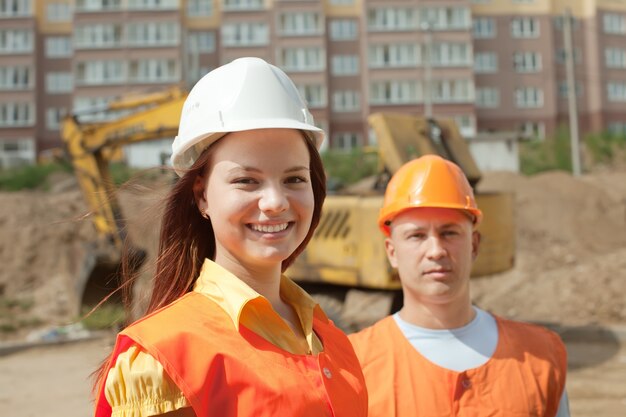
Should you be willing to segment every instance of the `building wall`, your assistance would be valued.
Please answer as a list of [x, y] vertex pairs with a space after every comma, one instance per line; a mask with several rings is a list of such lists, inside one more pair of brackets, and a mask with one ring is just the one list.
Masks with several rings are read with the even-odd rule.
[[[60, 119], [65, 111], [97, 105], [127, 92], [160, 89], [174, 84], [189, 87], [210, 70], [243, 55], [259, 56], [285, 69], [308, 101], [317, 124], [328, 131], [329, 139], [324, 146], [347, 149], [369, 143], [368, 114], [384, 111], [424, 114], [429, 99], [434, 117], [453, 117], [467, 137], [478, 131], [524, 129], [546, 137], [569, 119], [564, 87], [565, 75], [562, 16], [567, 8], [574, 16], [575, 74], [578, 91], [578, 119], [582, 132], [626, 128], [626, 0], [533, 0], [515, 3], [508, 0], [297, 0], [174, 0], [158, 2], [164, 7], [128, 8], [130, 4], [143, 4], [137, 0], [121, 0], [111, 8], [85, 8], [83, 0], [13, 0], [26, 8], [18, 16], [0, 12], [1, 30], [23, 29], [33, 36], [33, 47], [28, 52], [0, 52], [0, 67], [17, 66], [29, 67], [34, 81], [22, 89], [0, 88], [1, 102], [27, 102], [36, 110], [28, 124], [0, 126], [0, 141], [13, 150], [16, 140], [33, 143], [32, 155], [60, 144]], [[73, 44], [69, 55], [51, 56], [47, 45], [61, 38], [70, 38]], [[176, 32], [172, 42], [154, 43], [154, 25], [161, 24]], [[514, 23], [520, 19], [532, 19], [538, 30], [536, 36], [514, 36], [529, 23]], [[485, 20], [493, 21], [493, 37], [476, 36]], [[121, 77], [111, 79], [110, 72], [121, 71]], [[541, 60], [540, 66], [532, 67], [536, 56]], [[111, 61], [120, 63], [118, 67], [105, 67]], [[489, 70], [491, 58], [497, 63]]]

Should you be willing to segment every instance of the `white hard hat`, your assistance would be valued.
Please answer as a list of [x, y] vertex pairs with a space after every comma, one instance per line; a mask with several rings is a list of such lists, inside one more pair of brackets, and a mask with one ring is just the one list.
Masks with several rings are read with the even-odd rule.
[[186, 99], [182, 109], [178, 134], [173, 143], [171, 161], [173, 167], [180, 177], [195, 161], [204, 149], [229, 132], [266, 128], [284, 128], [297, 129], [311, 132], [318, 150], [324, 139], [324, 132], [314, 125], [314, 120], [293, 82], [283, 71], [259, 58], [247, 57], [237, 59], [210, 72], [197, 82]]

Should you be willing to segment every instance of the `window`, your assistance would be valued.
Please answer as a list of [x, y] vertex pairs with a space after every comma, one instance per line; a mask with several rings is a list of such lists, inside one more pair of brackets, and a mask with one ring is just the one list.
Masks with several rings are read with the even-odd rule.
[[267, 23], [257, 22], [243, 22], [241, 23], [234, 23], [224, 24], [222, 27], [222, 45], [230, 47], [261, 46], [269, 44], [269, 31]]
[[84, 85], [96, 85], [119, 84], [124, 82], [126, 77], [125, 72], [125, 61], [119, 60], [94, 60], [92, 61], [88, 61], [78, 62], [76, 69], [76, 83]]
[[359, 63], [357, 55], [336, 55], [332, 57], [332, 74], [336, 76], [342, 76], [357, 75], [359, 72]]
[[0, 69], [0, 91], [23, 90], [32, 88], [34, 83], [34, 72], [30, 67], [24, 66], [2, 66]]
[[35, 125], [35, 108], [33, 103], [27, 102], [8, 102], [4, 101], [0, 103], [0, 127], [22, 127]]
[[213, 3], [212, 5], [213, 0], [187, 0], [187, 15], [191, 17], [202, 17], [211, 16], [213, 13]]
[[315, 12], [289, 12], [287, 13], [282, 13], [279, 18], [279, 25], [281, 35], [298, 36], [315, 35], [323, 33], [323, 16]]
[[130, 10], [174, 10], [178, 8], [178, 0], [127, 0], [128, 8]]
[[[471, 64], [471, 45], [464, 43], [437, 43], [433, 45], [431, 52], [431, 64], [436, 67], [468, 66]], [[427, 56], [425, 52], [423, 56]]]
[[[555, 59], [557, 63], [561, 64], [565, 64], [566, 60], [566, 52], [564, 48], [558, 48], [555, 52]], [[575, 64], [580, 63], [581, 59], [581, 50], [577, 48], [576, 47], [573, 51], [573, 55], [574, 61]]]
[[455, 79], [451, 80], [435, 80], [431, 85], [431, 96], [434, 102], [439, 103], [451, 103], [474, 102], [474, 83], [470, 80]]
[[46, 75], [46, 92], [52, 94], [56, 94], [71, 93], [73, 90], [73, 78], [71, 73], [67, 72], [47, 72]]
[[187, 69], [187, 78], [188, 84], [193, 85], [205, 75], [209, 72], [215, 68], [208, 66], [198, 66], [190, 65]]
[[[558, 30], [563, 30], [565, 23], [565, 16], [561, 15], [557, 16], [555, 16], [553, 20], [554, 22], [554, 27]], [[574, 17], [572, 15], [571, 18], [571, 24], [572, 30], [576, 30], [579, 29], [580, 25], [580, 21]]]
[[413, 30], [417, 29], [419, 24], [417, 11], [413, 8], [403, 7], [405, 8], [376, 8], [368, 10], [368, 29], [371, 31], [400, 31]]
[[85, 12], [100, 11], [121, 10], [121, 0], [76, 0], [76, 10]]
[[319, 47], [303, 47], [299, 48], [285, 48], [280, 51], [280, 61], [284, 70], [296, 72], [301, 71], [320, 71], [325, 69], [325, 53], [323, 49]]
[[613, 102], [626, 102], [626, 82], [608, 82], [607, 85], [607, 91], [608, 101]]
[[135, 22], [128, 25], [127, 41], [129, 46], [134, 47], [159, 46], [173, 46], [179, 44], [179, 39], [180, 29], [177, 22]]
[[416, 104], [422, 96], [421, 86], [422, 85], [413, 80], [393, 80], [388, 81], [376, 81], [371, 83], [370, 88], [370, 103], [377, 105], [412, 104]]
[[500, 103], [500, 94], [498, 88], [488, 87], [481, 88], [476, 88], [476, 99], [475, 103], [478, 108], [495, 108], [499, 107]]
[[626, 34], [626, 16], [618, 14], [607, 13], [603, 15], [603, 25], [604, 33], [611, 34], [619, 34], [621, 35]]
[[626, 50], [618, 48], [605, 48], [605, 59], [606, 67], [609, 68], [622, 69], [626, 69]]
[[541, 71], [542, 67], [541, 55], [539, 53], [527, 52], [522, 52], [513, 54], [513, 62], [515, 71], [522, 73], [537, 72]]
[[189, 32], [187, 40], [187, 46], [190, 53], [194, 52], [205, 53], [210, 53], [215, 52], [216, 48], [216, 38], [214, 32]]
[[155, 83], [174, 82], [179, 80], [179, 65], [176, 59], [142, 59], [140, 60], [132, 60], [129, 64], [129, 77], [132, 82], [139, 83]]
[[520, 124], [518, 129], [522, 135], [528, 138], [545, 139], [545, 124], [540, 122], [527, 121]]
[[71, 38], [67, 36], [50, 36], [45, 39], [45, 56], [48, 58], [70, 58], [73, 52], [72, 47]]
[[526, 87], [522, 88], [515, 89], [515, 104], [517, 108], [539, 108], [543, 106], [543, 92], [541, 89], [532, 87]]
[[35, 156], [35, 140], [32, 138], [19, 138], [15, 139], [8, 139], [0, 140], [0, 167], [5, 168], [18, 167], [27, 164], [34, 164], [36, 159]]
[[[560, 98], [568, 98], [568, 86], [566, 81], [561, 81], [558, 86], [559, 94]], [[579, 96], [578, 97], [582, 96], [582, 85], [578, 83], [577, 82], [575, 86], [576, 96]]]
[[421, 49], [414, 43], [408, 43], [406, 44], [386, 44], [370, 46], [368, 50], [368, 64], [370, 68], [390, 68], [415, 67], [421, 60]]
[[114, 99], [114, 97], [104, 97], [100, 96], [96, 97], [81, 97], [74, 96], [73, 112], [81, 114], [79, 119], [83, 122], [91, 122], [113, 120], [119, 117], [119, 113], [110, 111], [106, 112], [95, 112], [99, 109], [105, 108], [108, 103]]
[[29, 53], [33, 51], [34, 41], [33, 32], [27, 29], [0, 29], [0, 54], [23, 53]]
[[263, 0], [223, 0], [223, 11], [248, 11], [261, 10], [264, 8], [264, 4]]
[[539, 22], [536, 18], [528, 17], [521, 17], [517, 18], [514, 18], [511, 23], [511, 33], [514, 38], [535, 38], [539, 37]]
[[626, 137], [626, 122], [612, 122], [608, 123], [607, 129], [611, 135]]
[[454, 120], [459, 129], [460, 134], [465, 138], [472, 137], [476, 137], [476, 118], [472, 115], [467, 114], [463, 115], [457, 115], [453, 116], [453, 120]]
[[421, 28], [427, 27], [432, 30], [463, 30], [471, 27], [470, 9], [466, 7], [425, 7], [420, 9], [419, 18]]
[[330, 36], [331, 40], [339, 41], [352, 40], [357, 40], [357, 21], [349, 19], [338, 19], [330, 22]]
[[358, 91], [346, 90], [341, 91], [334, 91], [333, 96], [332, 110], [336, 112], [355, 112], [360, 110], [360, 94]]
[[87, 24], [76, 26], [74, 33], [74, 47], [77, 49], [87, 49], [106, 48], [121, 47], [123, 36], [122, 25], [110, 23], [110, 24]]
[[333, 5], [353, 5], [355, 2], [355, 0], [330, 0], [330, 3]]
[[326, 89], [324, 85], [318, 84], [308, 84], [306, 85], [298, 85], [298, 89], [302, 98], [305, 100], [309, 108], [321, 108], [326, 106]]
[[497, 54], [494, 52], [481, 52], [475, 54], [474, 59], [474, 73], [496, 73], [498, 70], [498, 65]]
[[0, 0], [0, 18], [17, 17], [22, 17], [31, 16], [32, 12], [31, 7], [31, 0]]
[[473, 21], [473, 35], [475, 39], [482, 39], [495, 38], [496, 34], [496, 30], [495, 25], [493, 18], [483, 17], [476, 17]]
[[333, 135], [333, 148], [339, 150], [348, 152], [353, 150], [359, 147], [361, 143], [361, 135], [355, 132], [341, 132]]
[[63, 107], [51, 107], [46, 109], [46, 129], [56, 131], [60, 129], [61, 123], [67, 112], [67, 109]]
[[46, 17], [48, 21], [53, 22], [70, 22], [72, 19], [72, 12], [71, 5], [67, 3], [49, 3], [46, 7]]

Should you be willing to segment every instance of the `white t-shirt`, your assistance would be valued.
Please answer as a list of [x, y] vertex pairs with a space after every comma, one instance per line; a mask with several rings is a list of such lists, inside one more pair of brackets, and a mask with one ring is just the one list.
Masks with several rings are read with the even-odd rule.
[[[457, 372], [461, 372], [481, 366], [489, 360], [495, 351], [498, 343], [498, 330], [495, 318], [490, 314], [483, 310], [473, 306], [476, 316], [468, 325], [455, 329], [430, 329], [417, 326], [403, 320], [397, 312], [393, 317], [401, 331], [414, 348], [423, 356], [433, 363], [443, 368]], [[556, 417], [570, 417], [567, 395], [564, 390]]]

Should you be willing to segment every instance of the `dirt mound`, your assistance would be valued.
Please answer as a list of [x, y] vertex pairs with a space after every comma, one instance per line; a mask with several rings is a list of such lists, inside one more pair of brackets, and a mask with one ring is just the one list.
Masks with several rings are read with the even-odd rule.
[[626, 263], [626, 171], [593, 174], [577, 178], [563, 172], [551, 172], [529, 177], [506, 173], [489, 173], [480, 184], [479, 190], [512, 190], [516, 196], [517, 253], [515, 269], [502, 274], [473, 281], [473, 295], [476, 302], [483, 307], [509, 317], [574, 324], [626, 322], [626, 305], [623, 301], [626, 290], [626, 280], [623, 273]]
[[[76, 303], [72, 289], [73, 277], [78, 271], [79, 266], [76, 262], [81, 255], [84, 243], [95, 237], [92, 225], [86, 221], [80, 221], [80, 215], [86, 211], [84, 202], [78, 190], [74, 190], [56, 194], [41, 192], [0, 193], [0, 226], [2, 230], [0, 237], [0, 262], [2, 266], [0, 274], [0, 295], [6, 304], [21, 305], [23, 310], [29, 310], [22, 320], [26, 322], [52, 322], [69, 319]], [[19, 321], [15, 324], [25, 324]]]
[[[530, 177], [507, 173], [487, 173], [479, 185], [481, 191], [496, 190], [514, 191], [516, 197], [517, 255], [515, 268], [505, 273], [473, 280], [473, 295], [476, 302], [484, 308], [512, 318], [567, 323], [626, 323], [626, 305], [623, 300], [626, 289], [626, 194], [626, 171], [612, 171], [575, 178], [563, 172], [552, 172]], [[80, 193], [66, 179], [64, 184], [49, 192], [0, 193], [0, 224], [2, 231], [0, 238], [0, 302], [18, 301], [27, 314], [22, 323], [65, 324], [76, 318], [73, 281], [80, 267], [86, 243], [97, 237], [89, 218], [84, 218], [87, 209]], [[156, 250], [162, 197], [168, 186], [163, 183], [151, 183], [148, 187], [138, 183], [119, 191], [122, 208], [128, 220], [130, 237], [152, 256]], [[135, 291], [139, 299], [149, 294], [152, 260], [149, 256], [146, 272]], [[21, 313], [14, 308], [11, 314]]]

